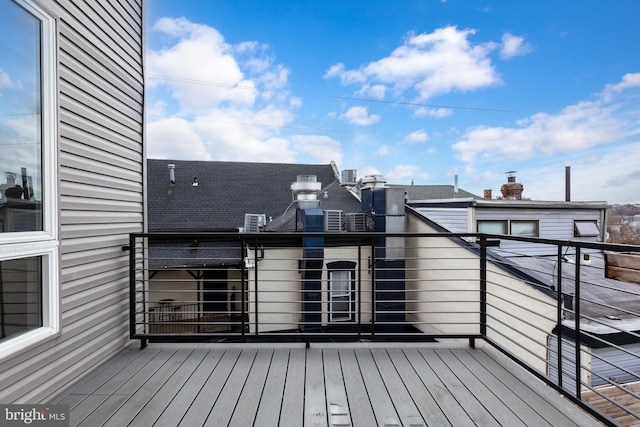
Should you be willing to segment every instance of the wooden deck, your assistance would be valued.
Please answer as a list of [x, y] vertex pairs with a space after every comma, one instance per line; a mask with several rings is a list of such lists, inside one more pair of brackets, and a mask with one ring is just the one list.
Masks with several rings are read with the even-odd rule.
[[312, 344], [309, 349], [297, 344], [153, 344], [143, 350], [129, 348], [72, 388], [62, 393], [53, 403], [69, 404], [71, 426], [242, 426], [483, 426], [587, 426], [600, 424], [520, 368], [515, 375], [480, 349], [438, 344], [354, 344]]

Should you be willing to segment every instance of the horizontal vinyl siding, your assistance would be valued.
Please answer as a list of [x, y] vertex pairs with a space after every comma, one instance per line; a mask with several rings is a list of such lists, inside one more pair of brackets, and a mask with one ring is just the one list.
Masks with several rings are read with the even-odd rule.
[[[574, 220], [595, 220], [602, 232], [602, 227], [600, 215], [600, 210], [554, 209], [523, 209], [519, 208], [509, 209], [484, 209], [476, 208], [476, 222], [480, 220], [537, 220], [539, 225], [539, 238], [571, 241], [581, 240], [573, 236]], [[503, 240], [499, 248], [504, 251], [503, 256], [517, 256], [524, 255], [533, 256], [556, 255], [557, 251], [556, 246], [533, 244]], [[594, 237], [587, 240], [595, 241]]]
[[41, 5], [58, 17], [58, 165], [59, 195], [61, 335], [0, 364], [0, 402], [33, 403], [46, 402], [68, 385], [117, 353], [128, 344], [128, 253], [121, 248], [128, 243], [128, 233], [143, 231], [143, 147], [142, 6], [138, 0], [116, 0], [109, 2], [93, 0], [40, 0]]
[[464, 233], [469, 232], [468, 227], [468, 208], [418, 208], [418, 211], [430, 219], [452, 231], [453, 232]]

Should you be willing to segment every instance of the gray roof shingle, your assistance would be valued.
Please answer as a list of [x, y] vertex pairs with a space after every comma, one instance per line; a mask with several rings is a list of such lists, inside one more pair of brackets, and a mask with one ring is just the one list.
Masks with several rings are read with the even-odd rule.
[[[295, 212], [295, 206], [291, 206], [292, 200], [291, 184], [296, 181], [298, 175], [315, 175], [322, 186], [320, 197], [322, 209], [339, 209], [348, 212], [360, 211], [360, 203], [355, 197], [339, 184], [331, 165], [259, 163], [238, 162], [163, 160], [148, 159], [147, 176], [148, 228], [150, 232], [167, 231], [211, 231], [236, 230], [244, 225], [244, 217], [246, 213], [263, 214], [274, 219], [281, 217], [286, 210]], [[175, 186], [170, 184], [168, 167], [170, 163], [175, 165]], [[194, 176], [198, 181], [198, 186], [192, 186]], [[325, 190], [329, 198], [323, 198]]]

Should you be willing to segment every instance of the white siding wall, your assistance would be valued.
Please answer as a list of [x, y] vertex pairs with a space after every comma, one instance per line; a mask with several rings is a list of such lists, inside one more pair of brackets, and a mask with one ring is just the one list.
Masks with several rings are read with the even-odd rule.
[[[446, 237], [419, 240], [415, 238], [407, 238], [407, 298], [415, 301], [408, 304], [408, 310], [418, 313], [408, 316], [408, 320], [416, 322], [416, 327], [427, 333], [458, 334], [475, 334], [480, 332], [479, 300], [480, 296], [479, 256]], [[496, 342], [542, 372], [546, 372], [547, 340], [555, 324], [551, 319], [555, 317], [556, 307], [552, 299], [489, 262], [487, 268], [487, 335]], [[430, 233], [436, 232], [418, 218], [408, 215], [407, 232]]]
[[[299, 269], [298, 260], [302, 258], [302, 249], [281, 249], [265, 248], [265, 257], [258, 262], [259, 292], [258, 308], [260, 315], [260, 332], [270, 332], [291, 329], [297, 329], [302, 318], [301, 311], [301, 275]], [[325, 248], [324, 253], [322, 279], [322, 324], [329, 324], [328, 313], [328, 278], [327, 263], [338, 261], [351, 261], [356, 262], [356, 284], [354, 290], [357, 295], [358, 273], [358, 251], [356, 247]], [[363, 315], [361, 321], [366, 324], [372, 320], [371, 287], [372, 279], [368, 265], [361, 265], [361, 307]], [[249, 312], [250, 332], [255, 333], [255, 268], [249, 271], [248, 285], [249, 289]], [[361, 257], [365, 264], [371, 256], [371, 249], [362, 247]], [[254, 253], [250, 253], [248, 258], [253, 259]]]
[[128, 344], [128, 254], [121, 249], [128, 241], [128, 233], [143, 231], [143, 149], [142, 0], [94, 1], [70, 0], [39, 0], [40, 5], [57, 17], [58, 94], [59, 114], [58, 190], [59, 194], [61, 313], [62, 335], [0, 362], [0, 402], [35, 403], [48, 401], [65, 387], [118, 352]]
[[[601, 216], [601, 210], [559, 209], [523, 209], [519, 208], [509, 209], [483, 209], [477, 208], [475, 212], [475, 220], [539, 220], [539, 237], [544, 239], [596, 241], [596, 238], [574, 238], [574, 220], [586, 220], [597, 221], [598, 228], [602, 231]], [[509, 256], [530, 255], [528, 256], [557, 255], [557, 249], [551, 245], [532, 244], [503, 240], [500, 245], [501, 255]]]
[[453, 232], [463, 233], [470, 232], [469, 227], [469, 208], [428, 208], [417, 208], [418, 211], [432, 220]]

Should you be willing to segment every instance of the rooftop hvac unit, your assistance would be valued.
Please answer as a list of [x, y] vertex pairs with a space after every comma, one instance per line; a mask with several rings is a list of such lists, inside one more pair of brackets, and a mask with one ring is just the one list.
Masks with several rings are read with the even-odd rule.
[[346, 169], [348, 170], [343, 170], [341, 173], [341, 184], [344, 185], [355, 185], [357, 184], [356, 177], [356, 170], [354, 169]]
[[354, 232], [364, 232], [373, 230], [373, 222], [369, 215], [366, 213], [359, 212], [361, 213], [350, 213], [346, 214], [346, 221], [347, 231]]
[[324, 210], [324, 231], [329, 232], [339, 232], [343, 231], [344, 213], [340, 210]]
[[258, 232], [262, 231], [262, 229], [266, 223], [266, 214], [245, 214], [244, 227], [244, 232], [251, 233]]

